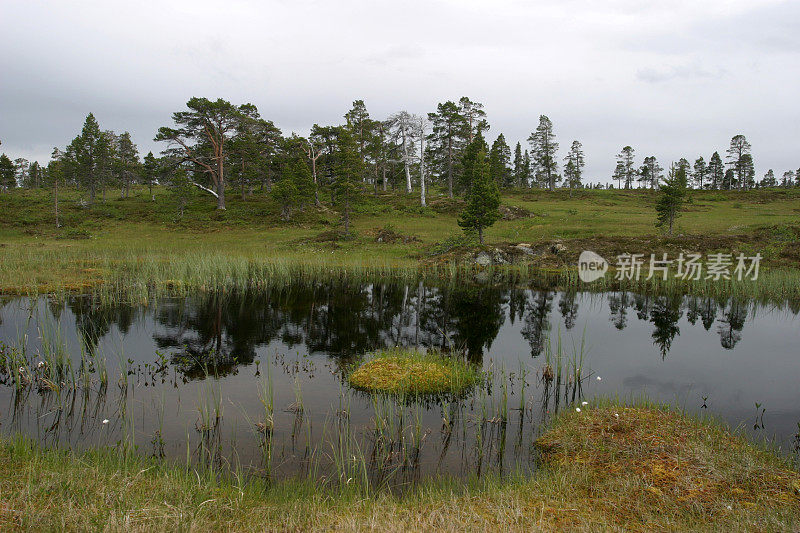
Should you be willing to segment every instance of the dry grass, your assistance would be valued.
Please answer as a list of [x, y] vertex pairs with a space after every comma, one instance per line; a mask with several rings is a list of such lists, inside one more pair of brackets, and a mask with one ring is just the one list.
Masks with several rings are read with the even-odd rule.
[[480, 372], [470, 364], [455, 357], [447, 357], [437, 353], [422, 353], [411, 350], [396, 349], [373, 354], [371, 360], [365, 362], [349, 375], [349, 382], [355, 389], [371, 392], [418, 395], [437, 394], [458, 394], [476, 384], [480, 378]]
[[800, 474], [791, 470], [787, 462], [714, 424], [691, 419], [662, 409], [609, 404], [560, 415], [548, 433], [537, 442], [544, 451], [544, 466], [532, 477], [485, 478], [464, 483], [439, 481], [423, 485], [401, 497], [384, 492], [367, 496], [355, 489], [340, 493], [319, 488], [307, 482], [281, 483], [270, 487], [259, 481], [218, 481], [195, 472], [138, 460], [112, 459], [107, 453], [84, 456], [41, 450], [19, 441], [0, 444], [0, 529], [140, 531], [296, 530], [463, 531], [563, 531], [633, 530], [638, 531], [795, 531], [800, 525]]

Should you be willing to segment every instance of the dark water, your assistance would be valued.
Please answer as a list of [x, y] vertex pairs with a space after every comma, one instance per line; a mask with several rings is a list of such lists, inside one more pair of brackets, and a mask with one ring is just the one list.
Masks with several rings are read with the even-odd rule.
[[[796, 444], [800, 420], [800, 322], [797, 305], [762, 305], [747, 301], [639, 295], [628, 293], [565, 293], [491, 287], [440, 287], [395, 284], [375, 285], [335, 282], [288, 287], [249, 294], [200, 293], [186, 298], [163, 298], [145, 305], [105, 304], [87, 295], [63, 300], [4, 298], [0, 310], [0, 341], [17, 348], [17, 363], [7, 361], [0, 390], [0, 432], [21, 432], [49, 445], [77, 448], [134, 445], [140, 453], [275, 476], [308, 475], [345, 480], [363, 470], [374, 479], [402, 483], [435, 473], [459, 476], [491, 470], [532, 468], [536, 458], [530, 442], [554, 411], [600, 395], [639, 395], [684, 406], [691, 412], [714, 413], [757, 439], [772, 439], [788, 454]], [[377, 348], [398, 345], [441, 349], [465, 357], [492, 373], [487, 383], [464, 398], [417, 403], [375, 399], [350, 390], [343, 375], [357, 357]], [[584, 343], [581, 378], [541, 379], [546, 363], [554, 365], [560, 341], [566, 367]], [[274, 405], [272, 432], [257, 425], [269, 419], [263, 403], [272, 382]], [[56, 379], [53, 371], [59, 356], [72, 362]], [[26, 385], [18, 386], [14, 374], [21, 359]]]

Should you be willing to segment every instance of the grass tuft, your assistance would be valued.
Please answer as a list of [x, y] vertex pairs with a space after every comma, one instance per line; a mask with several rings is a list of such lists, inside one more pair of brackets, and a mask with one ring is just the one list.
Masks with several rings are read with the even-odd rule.
[[350, 385], [359, 390], [378, 393], [420, 395], [449, 394], [457, 395], [464, 392], [479, 382], [481, 378], [481, 372], [475, 366], [455, 357], [448, 357], [436, 352], [422, 353], [415, 350], [393, 349], [372, 354], [371, 359], [365, 362], [351, 373], [348, 378]]

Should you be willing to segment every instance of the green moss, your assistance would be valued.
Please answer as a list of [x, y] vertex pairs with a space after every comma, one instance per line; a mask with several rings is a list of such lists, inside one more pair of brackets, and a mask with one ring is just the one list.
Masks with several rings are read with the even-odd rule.
[[370, 359], [362, 364], [348, 376], [350, 385], [359, 390], [382, 393], [422, 395], [435, 394], [459, 394], [472, 387], [480, 381], [481, 373], [475, 366], [455, 357], [448, 357], [436, 352], [424, 353], [413, 350], [394, 349], [373, 354]]

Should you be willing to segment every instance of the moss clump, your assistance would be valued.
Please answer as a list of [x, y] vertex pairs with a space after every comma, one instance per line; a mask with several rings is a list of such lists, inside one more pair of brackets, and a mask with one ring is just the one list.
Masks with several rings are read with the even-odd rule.
[[349, 382], [352, 387], [363, 391], [396, 394], [426, 395], [431, 394], [458, 394], [467, 390], [480, 381], [481, 371], [465, 361], [452, 357], [447, 357], [439, 353], [423, 353], [413, 350], [403, 350], [397, 349], [372, 354], [370, 359], [362, 364], [349, 375]]

